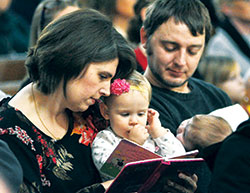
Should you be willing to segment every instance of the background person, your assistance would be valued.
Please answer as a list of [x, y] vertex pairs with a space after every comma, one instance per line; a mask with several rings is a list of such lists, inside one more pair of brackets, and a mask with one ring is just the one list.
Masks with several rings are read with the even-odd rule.
[[215, 34], [208, 43], [205, 54], [214, 56], [215, 55], [226, 56], [231, 57], [240, 65], [241, 69], [241, 74], [244, 78], [246, 72], [250, 67], [250, 13], [249, 15], [250, 9], [250, 0], [217, 0], [215, 5], [218, 9], [218, 14], [221, 18], [221, 21], [216, 29]]
[[220, 88], [225, 92], [226, 92], [231, 99], [233, 103], [241, 103], [246, 95], [246, 88], [242, 77], [240, 73], [241, 69], [239, 65], [233, 58], [226, 56], [204, 56], [199, 64], [199, 65], [198, 69], [204, 80]]
[[12, 2], [12, 0], [1, 0], [0, 3], [0, 26], [1, 24], [0, 33], [0, 55], [7, 55], [26, 52], [28, 49], [29, 27], [28, 23], [19, 15], [11, 10], [10, 11], [10, 6]]
[[137, 0], [135, 4], [134, 3], [134, 8], [135, 16], [130, 19], [129, 24], [127, 31], [128, 35], [128, 39], [133, 46], [134, 44], [135, 49], [134, 50], [136, 55], [137, 67], [137, 71], [144, 73], [147, 67], [147, 56], [146, 51], [140, 42], [140, 30], [145, 19], [146, 15], [146, 11], [147, 7], [155, 0]]
[[[80, 9], [76, 0], [69, 1], [61, 0], [43, 0], [43, 1], [39, 3], [34, 12], [30, 29], [29, 43], [29, 47], [31, 47], [35, 46], [36, 42], [42, 31], [50, 22], [64, 15]], [[20, 89], [24, 87], [32, 81], [26, 76], [23, 81], [22, 86], [21, 84]]]
[[44, 0], [38, 4], [35, 10], [33, 15], [32, 20], [30, 31], [29, 46], [34, 46], [41, 32], [44, 28], [46, 26], [52, 21], [66, 14], [76, 10], [81, 9], [80, 8], [76, 0], [71, 0], [67, 1], [63, 0]]
[[136, 1], [136, 0], [89, 0], [88, 5], [88, 7], [90, 7], [99, 11], [108, 16], [112, 21], [114, 26], [120, 34], [121, 33], [127, 40], [127, 31], [129, 20], [134, 16], [134, 12], [133, 7]]

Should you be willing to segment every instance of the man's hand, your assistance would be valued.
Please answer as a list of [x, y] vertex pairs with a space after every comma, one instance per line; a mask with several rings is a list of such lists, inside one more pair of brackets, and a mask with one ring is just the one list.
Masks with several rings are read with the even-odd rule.
[[181, 185], [175, 182], [169, 180], [168, 179], [166, 184], [165, 184], [163, 192], [169, 193], [167, 192], [176, 193], [194, 193], [196, 191], [197, 187], [197, 183], [198, 179], [197, 175], [194, 174], [191, 176], [186, 175], [182, 173], [178, 174], [179, 178], [185, 181], [184, 185]]

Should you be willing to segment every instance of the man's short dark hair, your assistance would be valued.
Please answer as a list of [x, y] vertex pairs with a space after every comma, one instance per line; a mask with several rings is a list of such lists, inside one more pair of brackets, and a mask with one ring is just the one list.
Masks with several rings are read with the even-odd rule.
[[209, 39], [213, 28], [211, 22], [208, 10], [203, 3], [198, 0], [156, 0], [147, 10], [146, 18], [143, 25], [146, 31], [146, 35], [148, 39], [158, 28], [160, 26], [171, 18], [174, 18], [175, 22], [181, 22], [187, 25], [192, 35], [196, 36], [200, 34], [203, 34], [205, 29], [205, 35], [206, 43]]
[[133, 51], [126, 41], [114, 28], [111, 21], [105, 16], [97, 11], [90, 9], [85, 9], [83, 10], [75, 11], [60, 18], [49, 24], [42, 32], [34, 48], [30, 49], [26, 63], [31, 80], [38, 83], [38, 88], [45, 94], [53, 93], [61, 81], [62, 79], [65, 88], [68, 81], [75, 78], [91, 63], [109, 61], [117, 58], [120, 60], [117, 68], [116, 77], [125, 77], [130, 74], [136, 65], [134, 52]]

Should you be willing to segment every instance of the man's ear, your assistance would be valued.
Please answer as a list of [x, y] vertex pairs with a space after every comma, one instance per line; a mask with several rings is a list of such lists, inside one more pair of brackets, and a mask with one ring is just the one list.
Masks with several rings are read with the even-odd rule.
[[102, 101], [99, 105], [101, 115], [103, 116], [105, 120], [109, 120], [109, 116], [108, 109], [107, 105], [103, 102]]
[[140, 30], [140, 35], [141, 45], [142, 45], [145, 50], [146, 48], [146, 43], [147, 41], [146, 32], [143, 26], [142, 26]]

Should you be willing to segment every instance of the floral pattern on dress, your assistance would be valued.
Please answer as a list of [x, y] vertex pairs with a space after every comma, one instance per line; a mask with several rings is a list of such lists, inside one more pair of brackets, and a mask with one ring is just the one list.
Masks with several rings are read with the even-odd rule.
[[99, 130], [99, 128], [105, 128], [106, 125], [107, 127], [107, 122], [102, 120], [105, 120], [96, 118], [94, 120], [92, 115], [86, 116], [88, 117], [83, 117], [83, 115], [74, 113], [73, 115], [74, 119], [74, 127], [72, 131], [71, 135], [76, 134], [81, 135], [81, 137], [79, 139], [79, 143], [86, 145], [86, 146], [91, 145]]

